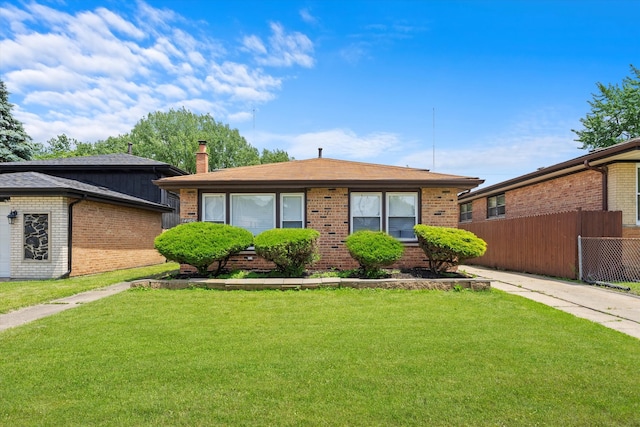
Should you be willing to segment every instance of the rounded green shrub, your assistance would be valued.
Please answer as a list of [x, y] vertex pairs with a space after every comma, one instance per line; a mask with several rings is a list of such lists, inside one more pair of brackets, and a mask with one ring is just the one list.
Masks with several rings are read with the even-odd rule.
[[209, 266], [215, 262], [219, 263], [214, 275], [218, 275], [224, 267], [230, 257], [251, 246], [253, 239], [252, 233], [244, 229], [228, 225], [203, 222], [193, 222], [179, 225], [166, 231], [155, 239], [155, 248], [168, 260], [191, 265], [196, 268], [200, 275], [207, 275]]
[[300, 229], [286, 228], [284, 229], [273, 229], [265, 231], [256, 236], [254, 240], [254, 245], [256, 254], [272, 262], [276, 265], [277, 270], [287, 277], [299, 277], [304, 273], [306, 266], [318, 260], [319, 258], [316, 242], [321, 233], [313, 229]]
[[391, 265], [402, 257], [404, 250], [403, 244], [385, 232], [378, 232], [367, 230], [363, 230], [352, 234], [345, 239], [345, 244], [350, 254], [359, 264], [365, 276], [370, 277], [375, 276], [375, 273], [379, 271], [381, 267]]
[[420, 224], [413, 227], [417, 237], [419, 245], [429, 260], [429, 265], [431, 270], [436, 273], [443, 273], [449, 268], [459, 264], [465, 260], [481, 256], [485, 253], [487, 247], [486, 242], [478, 237], [473, 233], [466, 230], [455, 228], [431, 226]]

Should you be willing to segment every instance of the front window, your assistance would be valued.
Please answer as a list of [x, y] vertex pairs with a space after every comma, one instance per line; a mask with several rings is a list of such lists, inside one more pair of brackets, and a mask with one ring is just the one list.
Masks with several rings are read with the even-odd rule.
[[351, 228], [352, 232], [356, 232], [362, 230], [381, 231], [381, 226], [382, 204], [381, 202], [382, 198], [381, 193], [364, 193], [360, 192], [351, 194]]
[[488, 198], [487, 214], [488, 218], [504, 216], [506, 211], [505, 206], [505, 193]]
[[261, 232], [275, 228], [275, 194], [231, 194], [231, 208], [230, 212], [231, 220], [231, 225], [237, 226], [253, 232], [254, 236], [260, 234]]
[[416, 193], [387, 193], [387, 226], [388, 234], [401, 240], [411, 240], [415, 239], [413, 228], [417, 223], [417, 208], [418, 206]]
[[413, 228], [418, 222], [418, 194], [414, 192], [408, 193], [392, 192], [388, 193], [370, 192], [353, 192], [350, 199], [351, 229], [352, 233], [362, 230], [383, 231], [400, 240], [416, 240]]
[[303, 228], [304, 220], [304, 194], [281, 194], [281, 228]]
[[460, 205], [460, 217], [459, 221], [461, 222], [470, 221], [472, 220], [472, 204], [470, 201], [469, 203], [465, 203]]
[[203, 216], [203, 221], [210, 222], [225, 224], [225, 213], [226, 212], [225, 205], [225, 194], [205, 194], [202, 196]]

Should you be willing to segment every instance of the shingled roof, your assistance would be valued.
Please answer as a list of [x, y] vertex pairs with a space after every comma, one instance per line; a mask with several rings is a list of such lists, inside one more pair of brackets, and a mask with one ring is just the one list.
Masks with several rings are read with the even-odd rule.
[[56, 177], [38, 172], [19, 172], [13, 173], [0, 174], [0, 197], [6, 197], [23, 195], [52, 195], [86, 199], [141, 208], [154, 211], [167, 212], [173, 211], [170, 207], [111, 190], [106, 188], [84, 183], [79, 181]]
[[101, 169], [156, 169], [160, 170], [166, 174], [172, 176], [186, 175], [187, 172], [166, 163], [150, 159], [123, 153], [50, 159], [0, 163], [0, 173], [31, 171], [35, 169], [46, 172], [47, 170], [62, 169], [72, 170], [75, 169], [85, 169], [89, 167], [97, 167]]
[[153, 182], [162, 188], [172, 190], [183, 188], [216, 189], [254, 189], [304, 187], [338, 187], [383, 188], [432, 187], [453, 187], [461, 191], [477, 187], [484, 181], [478, 178], [436, 173], [423, 169], [383, 165], [348, 161], [325, 158], [315, 158], [307, 160], [295, 160], [287, 162], [257, 165], [218, 170], [207, 173], [165, 178]]

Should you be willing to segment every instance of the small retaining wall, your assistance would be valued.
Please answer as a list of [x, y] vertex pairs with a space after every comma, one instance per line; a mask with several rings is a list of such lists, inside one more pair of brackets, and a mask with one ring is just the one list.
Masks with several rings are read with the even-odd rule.
[[270, 278], [266, 279], [204, 279], [170, 280], [144, 279], [131, 282], [131, 288], [146, 287], [156, 289], [178, 289], [197, 288], [223, 290], [301, 290], [308, 289], [349, 287], [350, 288], [372, 288], [418, 290], [452, 290], [457, 287], [474, 290], [487, 290], [491, 288], [489, 280], [476, 278], [428, 279], [365, 279], [321, 278], [313, 279]]

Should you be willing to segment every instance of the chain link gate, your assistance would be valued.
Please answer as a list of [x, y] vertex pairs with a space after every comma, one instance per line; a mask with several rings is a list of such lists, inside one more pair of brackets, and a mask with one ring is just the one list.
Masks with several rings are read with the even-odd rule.
[[578, 236], [579, 274], [579, 279], [586, 282], [640, 282], [640, 239], [634, 238], [590, 237], [584, 237]]

